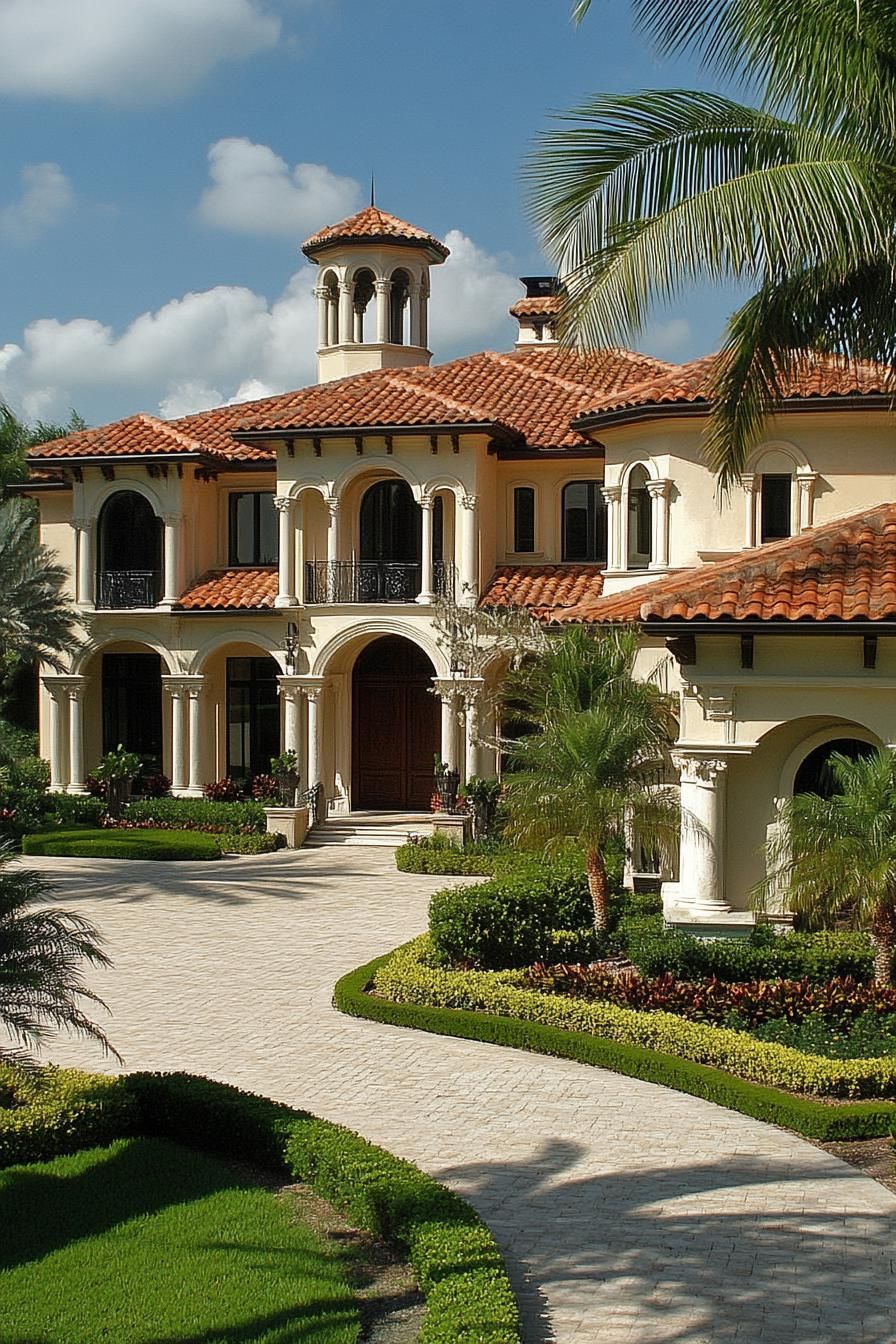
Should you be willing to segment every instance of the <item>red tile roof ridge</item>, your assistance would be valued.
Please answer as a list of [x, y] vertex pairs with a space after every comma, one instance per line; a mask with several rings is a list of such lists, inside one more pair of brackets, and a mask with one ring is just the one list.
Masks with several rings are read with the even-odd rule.
[[302, 251], [309, 254], [328, 244], [344, 240], [374, 240], [394, 238], [404, 242], [420, 242], [430, 246], [445, 257], [449, 256], [449, 249], [432, 234], [413, 225], [373, 205], [369, 205], [351, 216], [318, 230], [303, 242]]
[[508, 365], [524, 369], [527, 376], [574, 393], [579, 392], [586, 392], [590, 390], [584, 382], [568, 379], [543, 368], [539, 368], [535, 360], [526, 360], [516, 359], [511, 353], [495, 352], [485, 352], [487, 358], [501, 365]]
[[472, 406], [468, 403], [462, 402], [436, 389], [421, 386], [421, 380], [412, 380], [392, 371], [393, 376], [386, 380], [393, 385], [442, 403], [450, 409], [459, 412], [475, 421], [491, 421], [494, 417], [481, 407]]
[[162, 433], [173, 439], [187, 450], [200, 452], [205, 451], [201, 442], [178, 429], [175, 422], [165, 420], [149, 413], [139, 413], [133, 418]]

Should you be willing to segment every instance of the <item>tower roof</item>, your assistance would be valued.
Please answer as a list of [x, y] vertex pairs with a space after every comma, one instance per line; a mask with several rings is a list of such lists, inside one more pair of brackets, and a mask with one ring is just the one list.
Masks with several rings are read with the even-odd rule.
[[349, 218], [323, 228], [306, 240], [301, 247], [307, 257], [314, 257], [317, 253], [335, 245], [347, 242], [362, 244], [386, 244], [426, 248], [432, 256], [434, 262], [443, 262], [449, 254], [449, 249], [434, 236], [374, 206], [370, 205]]

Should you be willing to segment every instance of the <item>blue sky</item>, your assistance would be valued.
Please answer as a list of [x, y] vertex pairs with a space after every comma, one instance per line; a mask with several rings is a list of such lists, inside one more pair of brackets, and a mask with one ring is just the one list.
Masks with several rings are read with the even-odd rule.
[[[0, 0], [0, 295], [0, 394], [29, 418], [61, 416], [73, 405], [93, 424], [139, 410], [176, 415], [223, 401], [301, 385], [313, 379], [312, 273], [297, 250], [306, 234], [366, 203], [371, 171], [376, 173], [378, 205], [446, 238], [454, 253], [433, 287], [432, 338], [436, 358], [512, 344], [514, 328], [505, 310], [519, 292], [514, 277], [547, 269], [526, 216], [519, 176], [521, 160], [551, 111], [568, 108], [590, 93], [662, 86], [712, 86], [692, 64], [657, 60], [632, 25], [625, 0], [596, 0], [583, 26], [572, 28], [567, 0], [123, 0]], [[702, 290], [658, 318], [639, 344], [670, 359], [690, 358], [716, 346], [732, 296]]]

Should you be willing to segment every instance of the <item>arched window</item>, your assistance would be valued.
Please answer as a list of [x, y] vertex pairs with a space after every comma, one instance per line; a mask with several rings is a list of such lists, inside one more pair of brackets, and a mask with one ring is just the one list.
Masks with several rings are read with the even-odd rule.
[[145, 497], [135, 491], [121, 490], [114, 493], [106, 500], [100, 512], [98, 524], [97, 581], [96, 607], [116, 609], [156, 605], [160, 596], [162, 561], [162, 523]]
[[562, 560], [567, 561], [607, 563], [607, 518], [606, 505], [602, 491], [602, 482], [597, 480], [569, 482], [564, 488], [562, 495]]
[[392, 273], [391, 281], [390, 304], [390, 342], [394, 344], [406, 344], [405, 321], [410, 289], [410, 275], [405, 269], [399, 269]]
[[774, 540], [786, 538], [792, 536], [792, 505], [793, 479], [790, 473], [773, 472], [760, 474], [760, 539], [763, 543]]
[[652, 558], [652, 502], [647, 487], [649, 478], [646, 468], [637, 464], [628, 475], [628, 568], [633, 569], [648, 568]]
[[873, 755], [875, 750], [871, 743], [852, 738], [839, 738], [823, 743], [808, 753], [797, 771], [794, 782], [794, 794], [814, 793], [824, 798], [829, 798], [838, 792], [830, 764], [831, 754], [839, 753], [853, 761]]
[[354, 331], [353, 340], [357, 343], [363, 343], [365, 339], [365, 317], [371, 300], [375, 292], [375, 278], [373, 272], [368, 269], [363, 269], [356, 273], [354, 280], [353, 290]]
[[369, 487], [362, 498], [360, 512], [360, 561], [357, 578], [358, 601], [414, 601], [420, 590], [421, 572], [422, 514], [405, 480], [390, 479], [379, 482]]
[[514, 488], [513, 497], [514, 514], [513, 519], [513, 552], [518, 553], [530, 553], [535, 551], [535, 489], [530, 486], [519, 486]]
[[321, 288], [324, 292], [324, 300], [326, 315], [326, 343], [329, 347], [339, 343], [340, 335], [338, 328], [339, 304], [339, 290], [338, 279], [334, 271], [329, 271], [322, 277]]

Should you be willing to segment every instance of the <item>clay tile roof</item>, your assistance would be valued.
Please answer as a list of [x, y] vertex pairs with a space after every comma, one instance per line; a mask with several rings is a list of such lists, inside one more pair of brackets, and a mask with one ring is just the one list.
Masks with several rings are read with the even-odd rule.
[[[590, 420], [626, 410], [667, 405], [692, 406], [709, 405], [713, 370], [716, 356], [710, 355], [679, 366], [667, 366], [664, 373], [624, 387], [610, 389], [585, 412], [581, 418]], [[784, 385], [785, 398], [800, 401], [814, 398], [843, 397], [892, 394], [896, 381], [896, 368], [873, 362], [852, 362], [827, 356], [808, 354]]]
[[182, 595], [176, 605], [178, 609], [193, 610], [235, 610], [272, 608], [278, 589], [278, 571], [276, 566], [269, 567], [218, 569], [208, 571], [199, 577]]
[[509, 310], [511, 315], [518, 318], [532, 316], [548, 317], [557, 315], [560, 311], [565, 298], [560, 294], [529, 297], [525, 297], [516, 302]]
[[878, 621], [896, 619], [896, 504], [889, 503], [861, 514], [837, 520], [793, 537], [748, 551], [733, 559], [692, 569], [594, 601], [585, 601], [559, 615], [557, 619], [593, 623], [671, 621]]
[[147, 414], [139, 414], [103, 427], [83, 430], [63, 438], [36, 445], [28, 450], [28, 457], [33, 460], [44, 457], [65, 458], [141, 455], [163, 456], [167, 455], [200, 454], [204, 451], [202, 443], [177, 428], [176, 424], [164, 421]]
[[449, 249], [434, 236], [372, 205], [350, 217], [321, 229], [303, 243], [302, 250], [308, 257], [329, 246], [342, 242], [422, 244], [437, 255], [439, 260], [444, 260], [449, 254]]
[[603, 588], [603, 571], [593, 565], [535, 565], [531, 566], [506, 566], [497, 568], [480, 599], [481, 607], [521, 607], [529, 610], [539, 617], [558, 619], [558, 610], [597, 600]]

